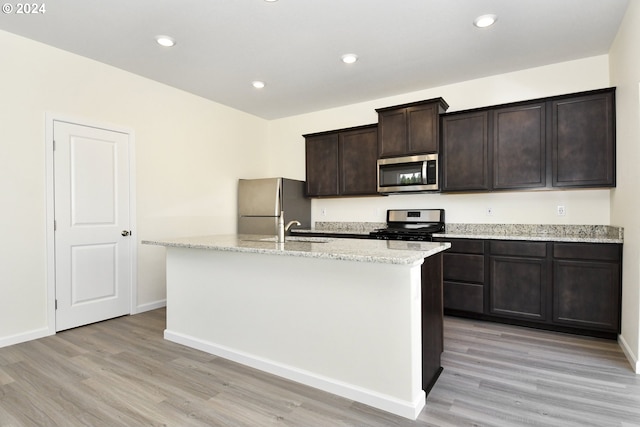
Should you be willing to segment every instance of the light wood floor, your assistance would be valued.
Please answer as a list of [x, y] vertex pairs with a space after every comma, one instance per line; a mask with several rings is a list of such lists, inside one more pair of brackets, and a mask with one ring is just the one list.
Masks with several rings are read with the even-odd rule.
[[405, 419], [163, 340], [166, 311], [160, 310], [124, 317], [60, 333], [54, 336], [0, 349], [0, 426], [306, 426], [600, 426], [640, 426], [640, 376], [634, 375], [616, 342], [451, 318], [445, 320], [444, 371], [428, 398], [427, 405], [416, 422]]

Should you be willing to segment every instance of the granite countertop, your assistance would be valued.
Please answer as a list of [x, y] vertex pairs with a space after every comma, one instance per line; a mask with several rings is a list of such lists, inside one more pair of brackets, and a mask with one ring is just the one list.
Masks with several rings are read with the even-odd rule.
[[292, 228], [291, 230], [293, 234], [301, 235], [305, 234], [328, 235], [334, 235], [357, 236], [368, 237], [370, 232], [382, 228], [386, 228], [386, 223], [370, 222], [316, 222], [312, 229], [306, 229]]
[[547, 225], [525, 224], [446, 224], [446, 232], [434, 234], [433, 237], [446, 238], [489, 239], [566, 242], [603, 243], [624, 243], [624, 233], [622, 227], [595, 225]]
[[161, 240], [142, 240], [143, 244], [171, 247], [202, 249], [222, 251], [254, 253], [351, 261], [374, 263], [410, 265], [421, 261], [425, 258], [436, 254], [449, 248], [450, 243], [430, 242], [415, 242], [333, 238], [307, 237], [287, 237], [288, 241], [284, 243], [277, 243], [274, 236], [256, 235], [210, 235]]
[[[446, 223], [444, 232], [434, 234], [433, 237], [444, 238], [487, 239], [568, 242], [601, 243], [624, 243], [624, 231], [622, 227], [598, 225], [556, 225], [534, 224], [478, 224]], [[312, 229], [294, 229], [296, 234], [301, 235], [306, 234], [325, 235], [352, 235], [367, 236], [370, 231], [386, 227], [386, 223], [360, 222], [316, 222]]]
[[347, 235], [369, 235], [369, 232], [355, 230], [341, 229], [332, 230], [330, 229], [319, 229], [314, 227], [309, 229], [296, 228], [292, 228], [291, 232], [295, 234], [318, 234]]

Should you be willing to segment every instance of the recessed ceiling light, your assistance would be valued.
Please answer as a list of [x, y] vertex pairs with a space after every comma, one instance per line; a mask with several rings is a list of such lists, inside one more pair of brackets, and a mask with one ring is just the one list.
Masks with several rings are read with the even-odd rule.
[[265, 87], [265, 83], [261, 81], [253, 81], [252, 84], [253, 87], [257, 89], [261, 89]]
[[155, 37], [156, 41], [156, 42], [162, 46], [167, 47], [171, 47], [175, 45], [176, 43], [175, 39], [169, 36], [163, 35], [159, 35]]
[[341, 59], [344, 63], [349, 64], [355, 63], [358, 59], [358, 56], [355, 54], [344, 54], [346, 55], [342, 55]]
[[486, 14], [484, 15], [478, 16], [474, 21], [474, 25], [479, 28], [485, 28], [490, 26], [494, 24], [497, 20], [497, 16], [493, 14]]

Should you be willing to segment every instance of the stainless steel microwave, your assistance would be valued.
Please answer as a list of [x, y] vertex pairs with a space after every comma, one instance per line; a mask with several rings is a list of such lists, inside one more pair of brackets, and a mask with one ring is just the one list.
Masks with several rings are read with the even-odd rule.
[[438, 154], [426, 154], [422, 155], [380, 159], [377, 162], [377, 191], [383, 194], [388, 193], [434, 191], [439, 190], [438, 165]]

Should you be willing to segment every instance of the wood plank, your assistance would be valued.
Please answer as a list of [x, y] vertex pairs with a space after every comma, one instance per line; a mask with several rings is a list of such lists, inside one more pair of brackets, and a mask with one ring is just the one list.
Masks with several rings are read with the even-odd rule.
[[354, 426], [387, 427], [480, 425], [485, 426], [640, 426], [640, 376], [635, 375], [615, 341], [605, 340], [451, 317], [445, 317], [443, 365], [444, 371], [429, 394], [426, 407], [415, 422], [164, 340], [165, 310], [161, 309], [137, 315], [123, 317], [63, 332], [53, 336], [0, 349], [0, 426], [151, 426], [156, 425], [179, 426]]

